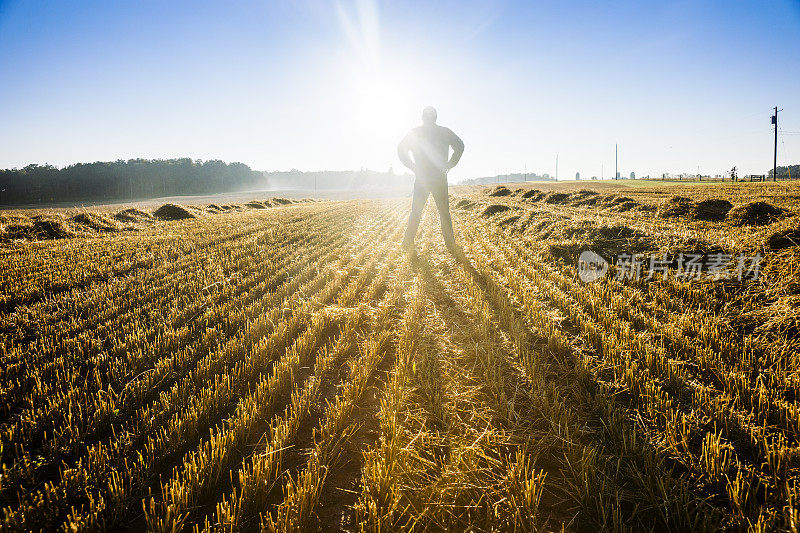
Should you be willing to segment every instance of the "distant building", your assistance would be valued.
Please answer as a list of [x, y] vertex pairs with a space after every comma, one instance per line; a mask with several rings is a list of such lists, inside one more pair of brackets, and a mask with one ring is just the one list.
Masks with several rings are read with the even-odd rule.
[[580, 180], [581, 179], [580, 174], [580, 172], [576, 172], [575, 177], [576, 180]]
[[631, 173], [630, 171], [630, 179], [632, 180], [636, 179], [635, 174], [636, 173], [632, 171]]
[[620, 173], [618, 170], [616, 173], [615, 179], [620, 179]]

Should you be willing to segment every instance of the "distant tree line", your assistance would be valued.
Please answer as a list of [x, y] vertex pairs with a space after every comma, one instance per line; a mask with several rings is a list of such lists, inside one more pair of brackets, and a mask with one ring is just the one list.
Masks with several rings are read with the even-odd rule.
[[[796, 165], [782, 166], [777, 166], [777, 173], [778, 179], [800, 179], [800, 164]], [[771, 168], [768, 172], [768, 178], [772, 179], [773, 175], [773, 171]]]
[[81, 163], [59, 168], [49, 165], [32, 164], [20, 169], [0, 170], [0, 205], [9, 205], [88, 201], [121, 201], [168, 196], [197, 195], [239, 191], [257, 188], [264, 188], [267, 184], [263, 173], [251, 169], [243, 163], [228, 163], [218, 160], [205, 161], [181, 158], [177, 159], [134, 159], [109, 162]]

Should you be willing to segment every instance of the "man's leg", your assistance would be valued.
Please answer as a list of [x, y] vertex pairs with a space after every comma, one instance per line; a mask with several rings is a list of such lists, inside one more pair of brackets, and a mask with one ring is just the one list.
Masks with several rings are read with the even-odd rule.
[[436, 204], [440, 219], [440, 225], [445, 244], [450, 251], [454, 250], [456, 246], [449, 205], [448, 186], [446, 180], [441, 183], [439, 183], [433, 188], [432, 193]]
[[412, 205], [407, 228], [403, 241], [403, 247], [409, 247], [413, 246], [414, 240], [418, 229], [425, 204], [429, 193], [428, 189], [419, 182], [419, 180], [415, 180], [413, 191]]

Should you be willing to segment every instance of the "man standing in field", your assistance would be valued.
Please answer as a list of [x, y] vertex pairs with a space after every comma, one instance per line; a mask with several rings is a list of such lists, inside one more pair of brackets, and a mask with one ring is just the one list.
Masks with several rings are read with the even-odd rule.
[[[412, 205], [408, 225], [403, 242], [403, 248], [413, 255], [414, 251], [414, 241], [428, 196], [432, 193], [439, 214], [442, 234], [448, 250], [456, 256], [459, 250], [455, 242], [449, 206], [447, 172], [458, 163], [465, 147], [461, 139], [450, 129], [436, 124], [437, 112], [433, 107], [426, 107], [422, 114], [422, 125], [411, 130], [398, 146], [398, 154], [401, 162], [415, 174]], [[452, 146], [453, 152], [451, 158], [449, 153]]]

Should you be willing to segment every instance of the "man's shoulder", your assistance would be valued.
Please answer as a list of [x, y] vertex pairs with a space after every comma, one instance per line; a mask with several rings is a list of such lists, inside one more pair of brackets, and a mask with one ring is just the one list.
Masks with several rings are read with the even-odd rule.
[[449, 128], [444, 126], [442, 126], [436, 125], [440, 128], [440, 132], [445, 135], [450, 136], [456, 136], [454, 132]]
[[449, 128], [436, 124], [432, 125], [419, 125], [408, 132], [407, 137], [412, 138], [425, 138], [429, 139], [442, 138], [450, 138], [455, 137], [455, 133]]
[[453, 131], [449, 128], [438, 124], [434, 124], [432, 125], [423, 125], [416, 127], [411, 132], [421, 136], [423, 135], [430, 136], [449, 136], [454, 135]]
[[419, 127], [412, 128], [406, 135], [406, 139], [412, 138], [416, 138], [420, 137], [421, 133], [423, 132], [422, 127], [423, 126], [417, 126]]
[[457, 145], [463, 142], [451, 129], [446, 127], [442, 127], [441, 134], [442, 137], [448, 139], [448, 143], [449, 142], [454, 145]]

